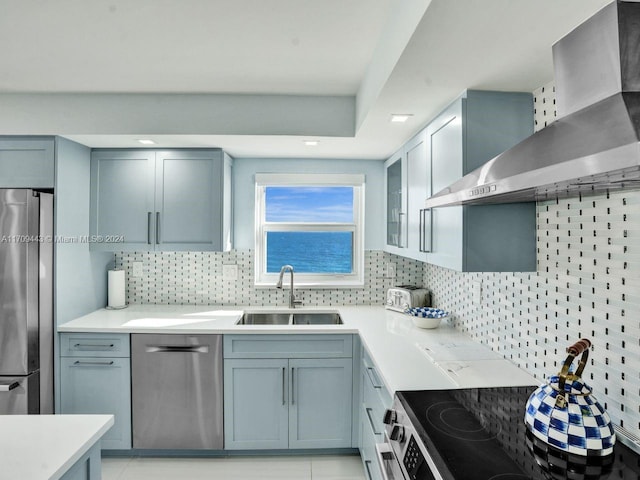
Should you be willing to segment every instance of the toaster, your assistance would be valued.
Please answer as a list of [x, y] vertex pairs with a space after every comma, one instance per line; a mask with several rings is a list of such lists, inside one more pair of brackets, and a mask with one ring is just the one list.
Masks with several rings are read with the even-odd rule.
[[400, 286], [388, 288], [385, 308], [396, 311], [403, 312], [410, 308], [429, 306], [430, 302], [430, 295], [427, 289], [409, 285], [404, 285]]

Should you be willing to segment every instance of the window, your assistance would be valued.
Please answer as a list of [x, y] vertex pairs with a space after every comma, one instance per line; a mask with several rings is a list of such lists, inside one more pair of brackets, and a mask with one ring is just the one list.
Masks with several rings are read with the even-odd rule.
[[308, 287], [354, 287], [364, 285], [363, 263], [364, 259], [363, 227], [364, 209], [364, 175], [284, 174], [256, 174], [256, 285], [272, 286], [276, 283], [281, 267], [288, 264], [294, 267], [296, 285]]

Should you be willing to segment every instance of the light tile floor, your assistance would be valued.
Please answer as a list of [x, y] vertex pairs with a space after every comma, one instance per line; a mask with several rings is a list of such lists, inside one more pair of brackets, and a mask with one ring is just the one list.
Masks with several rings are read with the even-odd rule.
[[102, 480], [263, 480], [275, 479], [296, 480], [364, 480], [365, 476], [360, 457], [356, 455], [320, 455], [316, 456], [267, 456], [246, 457], [242, 456], [211, 458], [153, 458], [147, 457], [119, 458], [107, 457], [102, 459]]

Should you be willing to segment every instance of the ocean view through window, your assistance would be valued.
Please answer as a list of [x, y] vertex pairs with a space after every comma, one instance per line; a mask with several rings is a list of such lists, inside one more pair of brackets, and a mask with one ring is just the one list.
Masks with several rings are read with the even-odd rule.
[[304, 174], [296, 175], [260, 174], [256, 177], [256, 285], [271, 285], [283, 265], [288, 264], [294, 267], [297, 285], [318, 286], [349, 285], [358, 286], [363, 284], [362, 266], [364, 254], [362, 236], [364, 175], [320, 175]]

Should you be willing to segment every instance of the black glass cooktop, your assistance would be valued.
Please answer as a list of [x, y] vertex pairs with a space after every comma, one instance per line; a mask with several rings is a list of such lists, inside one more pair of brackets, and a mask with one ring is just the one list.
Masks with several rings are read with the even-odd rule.
[[530, 479], [615, 480], [640, 479], [640, 456], [618, 442], [612, 455], [605, 457], [583, 457], [576, 455], [569, 455], [545, 444], [528, 433], [523, 420], [526, 402], [529, 396], [537, 386], [472, 389], [398, 392], [398, 396], [444, 480], [521, 480]]

